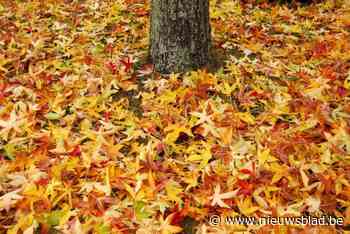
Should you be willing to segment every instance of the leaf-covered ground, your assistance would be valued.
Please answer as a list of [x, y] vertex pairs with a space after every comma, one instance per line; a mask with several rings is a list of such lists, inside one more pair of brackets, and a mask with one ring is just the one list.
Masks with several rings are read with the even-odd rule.
[[212, 72], [204, 70], [180, 75], [162, 76], [152, 71], [152, 66], [147, 63], [149, 2], [142, 0], [64, 0], [26, 1], [2, 0], [0, 7], [0, 233], [93, 233], [104, 234], [111, 233], [166, 234], [177, 233], [220, 234], [259, 229], [263, 233], [311, 232], [326, 233], [342, 232], [342, 227], [309, 227], [222, 225], [212, 228], [206, 220], [210, 215], [283, 216], [319, 215], [326, 214], [344, 218], [345, 226], [350, 224], [350, 6], [347, 0], [330, 1], [308, 5], [279, 5], [272, 3], [244, 4], [234, 0], [211, 0], [213, 43], [216, 53], [222, 56], [222, 68]]

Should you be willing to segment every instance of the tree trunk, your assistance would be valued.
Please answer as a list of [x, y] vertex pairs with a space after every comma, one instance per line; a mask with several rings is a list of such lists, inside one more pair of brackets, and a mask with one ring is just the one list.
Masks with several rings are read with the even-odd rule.
[[211, 38], [211, 31], [209, 19], [209, 0], [152, 0], [151, 7], [150, 51], [150, 55], [153, 63], [157, 71], [164, 73], [181, 72], [199, 68], [209, 63], [209, 54]]

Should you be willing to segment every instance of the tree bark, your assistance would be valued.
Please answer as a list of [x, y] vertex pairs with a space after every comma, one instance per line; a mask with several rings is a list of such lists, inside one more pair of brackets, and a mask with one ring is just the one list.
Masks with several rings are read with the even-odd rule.
[[150, 56], [154, 65], [156, 70], [162, 73], [182, 72], [199, 68], [209, 63], [209, 53], [211, 41], [211, 31], [209, 19], [209, 0], [152, 0], [151, 5], [151, 17], [150, 40]]

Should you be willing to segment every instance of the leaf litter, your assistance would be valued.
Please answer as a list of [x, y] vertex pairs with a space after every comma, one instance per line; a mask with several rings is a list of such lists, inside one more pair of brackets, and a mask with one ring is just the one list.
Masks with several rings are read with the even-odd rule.
[[214, 49], [221, 57], [222, 67], [166, 76], [154, 72], [151, 64], [147, 64], [149, 2], [143, 0], [87, 1], [0, 1], [0, 186], [0, 227], [1, 233], [195, 233], [235, 233], [241, 231], [284, 233], [290, 231], [335, 233], [343, 227], [298, 226], [279, 227], [246, 225], [228, 225], [210, 226], [207, 221], [210, 215], [284, 216], [319, 215], [326, 214], [344, 218], [344, 227], [350, 224], [350, 101], [350, 4], [346, 1], [325, 1], [308, 5], [294, 3], [291, 7], [263, 1], [259, 3], [210, 0]]

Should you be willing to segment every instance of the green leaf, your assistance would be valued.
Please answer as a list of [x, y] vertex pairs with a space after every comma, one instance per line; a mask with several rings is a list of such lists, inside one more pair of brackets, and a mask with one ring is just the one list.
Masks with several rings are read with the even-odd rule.
[[96, 232], [99, 234], [109, 234], [111, 233], [111, 229], [110, 226], [108, 226], [104, 224], [100, 226], [99, 225], [96, 229]]
[[286, 76], [285, 78], [290, 81], [294, 81], [299, 80], [299, 78], [295, 76]]
[[50, 120], [56, 120], [60, 119], [61, 116], [58, 114], [54, 112], [49, 112], [51, 113], [48, 113], [45, 117]]
[[10, 160], [14, 160], [15, 158], [15, 150], [16, 152], [15, 145], [13, 144], [6, 144], [3, 148], [5, 152], [5, 156], [9, 158]]
[[61, 218], [64, 216], [65, 212], [66, 211], [60, 210], [55, 210], [53, 211], [46, 216], [46, 223], [50, 225], [51, 226], [55, 226], [59, 225]]
[[145, 219], [150, 217], [152, 215], [149, 212], [145, 211], [145, 203], [140, 201], [137, 201], [134, 206], [136, 217], [139, 220]]

